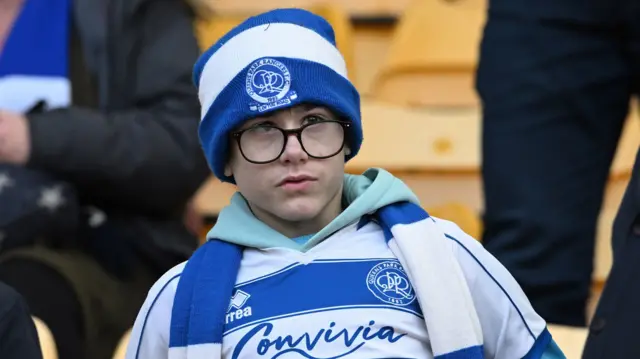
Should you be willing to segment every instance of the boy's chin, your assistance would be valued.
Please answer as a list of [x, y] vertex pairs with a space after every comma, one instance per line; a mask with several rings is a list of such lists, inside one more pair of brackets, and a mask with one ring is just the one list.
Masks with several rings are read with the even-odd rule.
[[318, 217], [318, 213], [319, 211], [312, 208], [296, 209], [291, 208], [287, 208], [279, 211], [279, 217], [286, 221], [291, 222], [304, 222], [312, 220]]
[[310, 198], [304, 199], [292, 199], [281, 204], [277, 210], [278, 216], [287, 221], [294, 222], [308, 221], [317, 218], [323, 206]]

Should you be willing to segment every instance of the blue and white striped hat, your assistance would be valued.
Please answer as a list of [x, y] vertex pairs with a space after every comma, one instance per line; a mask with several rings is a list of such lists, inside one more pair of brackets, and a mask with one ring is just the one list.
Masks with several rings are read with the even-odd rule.
[[351, 152], [345, 160], [352, 158], [358, 153], [363, 139], [361, 122], [359, 94], [348, 78], [345, 61], [336, 46], [333, 28], [325, 19], [303, 9], [276, 9], [247, 19], [220, 39], [201, 56], [194, 68], [194, 81], [198, 89], [201, 106], [201, 119], [199, 134], [206, 158], [215, 175], [221, 180], [233, 183], [233, 178], [224, 175], [224, 168], [228, 157], [229, 133], [243, 122], [269, 112], [307, 103], [325, 106], [335, 112], [339, 116], [352, 122], [347, 137]]

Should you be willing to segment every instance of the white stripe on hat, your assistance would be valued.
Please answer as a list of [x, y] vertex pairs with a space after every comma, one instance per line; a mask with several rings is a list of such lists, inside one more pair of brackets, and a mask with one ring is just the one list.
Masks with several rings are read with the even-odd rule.
[[204, 66], [199, 82], [199, 97], [201, 104], [201, 120], [205, 115], [210, 107], [219, 95], [232, 80], [247, 66], [258, 59], [265, 57], [281, 57], [307, 60], [321, 64], [330, 68], [342, 76], [348, 79], [345, 61], [338, 49], [332, 44], [313, 30], [297, 25], [289, 23], [271, 23], [250, 28], [236, 35], [214, 52]]

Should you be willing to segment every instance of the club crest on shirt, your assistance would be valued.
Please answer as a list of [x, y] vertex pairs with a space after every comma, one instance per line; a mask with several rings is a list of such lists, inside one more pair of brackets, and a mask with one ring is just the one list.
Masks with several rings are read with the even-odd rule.
[[392, 305], [405, 306], [411, 304], [416, 298], [414, 290], [405, 271], [398, 260], [389, 260], [377, 264], [371, 268], [367, 275], [366, 284], [370, 292], [379, 299], [384, 302]]

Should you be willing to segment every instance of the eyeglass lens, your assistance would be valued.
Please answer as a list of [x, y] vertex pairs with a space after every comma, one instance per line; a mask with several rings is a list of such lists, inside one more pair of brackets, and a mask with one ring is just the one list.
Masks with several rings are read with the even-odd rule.
[[[258, 126], [249, 129], [242, 133], [239, 143], [243, 154], [248, 161], [255, 162], [269, 162], [278, 158], [284, 150], [286, 140], [286, 135], [281, 129], [271, 126]], [[339, 122], [323, 121], [306, 126], [302, 129], [300, 137], [302, 149], [310, 156], [317, 158], [326, 158], [334, 155], [341, 150], [344, 142], [344, 128]]]

